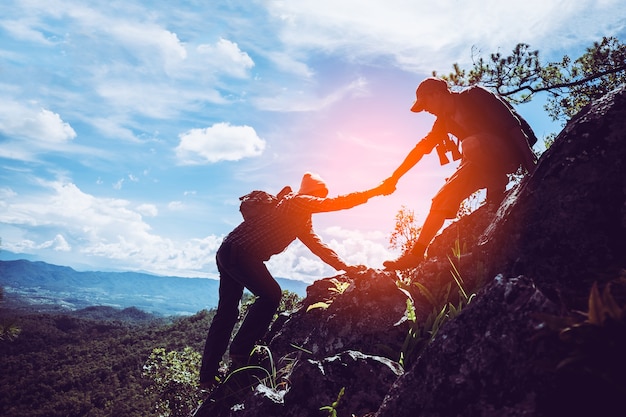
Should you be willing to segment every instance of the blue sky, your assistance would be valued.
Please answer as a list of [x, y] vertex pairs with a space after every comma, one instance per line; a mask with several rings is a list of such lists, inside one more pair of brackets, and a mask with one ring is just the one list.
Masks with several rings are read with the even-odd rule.
[[[565, 53], [575, 58], [604, 35], [625, 39], [626, 5], [622, 0], [558, 1], [441, 0], [433, 1], [302, 0], [298, 1], [104, 1], [4, 0], [0, 10], [0, 249], [83, 270], [132, 270], [182, 276], [217, 277], [214, 256], [222, 238], [239, 223], [238, 197], [255, 188], [276, 192], [286, 184], [296, 188], [304, 171], [318, 172], [329, 184], [331, 196], [369, 188], [388, 176], [433, 123], [431, 115], [410, 113], [416, 85], [433, 70], [447, 74], [455, 62], [469, 68], [473, 53], [510, 52], [518, 42], [528, 43], [546, 61], [560, 59]], [[404, 205], [414, 210], [420, 223], [427, 213], [431, 199], [455, 166], [440, 167], [435, 154], [426, 158], [400, 181], [397, 192], [348, 211], [314, 215], [314, 226], [323, 239], [349, 262], [379, 267], [385, 259], [398, 255], [387, 245], [397, 211]], [[297, 242], [267, 264], [274, 275], [308, 281], [336, 273]], [[540, 99], [518, 108], [541, 137], [560, 128], [542, 111]]]

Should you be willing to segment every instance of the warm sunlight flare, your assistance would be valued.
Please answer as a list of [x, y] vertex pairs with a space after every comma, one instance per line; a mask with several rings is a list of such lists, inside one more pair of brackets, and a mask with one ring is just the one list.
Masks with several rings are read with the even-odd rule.
[[[404, 156], [433, 125], [431, 115], [410, 113], [417, 85], [434, 71], [445, 73], [456, 63], [466, 69], [477, 59], [524, 42], [541, 51], [546, 60], [558, 60], [566, 53], [577, 57], [599, 34], [623, 36], [625, 5], [616, 0], [571, 3], [565, 8], [541, 1], [484, 2], [478, 1], [399, 2], [393, 6], [375, 1], [260, 2], [236, 7], [230, 2], [218, 1], [200, 5], [190, 2], [154, 4], [138, 0], [113, 5], [71, 0], [53, 7], [43, 3], [9, 0], [0, 5], [0, 65], [2, 69], [0, 115], [0, 257], [37, 259], [81, 269], [134, 270], [183, 276], [216, 277], [215, 252], [224, 236], [241, 221], [237, 199], [255, 188], [275, 192], [285, 185], [295, 186], [305, 170], [317, 172], [328, 181], [331, 196], [375, 186], [392, 172]], [[314, 215], [315, 228], [341, 255], [378, 268], [391, 254], [387, 242], [400, 206], [411, 207], [419, 219], [427, 214], [433, 195], [454, 170], [456, 163], [441, 167], [433, 153], [399, 181], [396, 193], [349, 211]], [[277, 273], [309, 282], [333, 272], [295, 244], [269, 264]], [[543, 111], [543, 96], [520, 108], [541, 137], [560, 129]]]

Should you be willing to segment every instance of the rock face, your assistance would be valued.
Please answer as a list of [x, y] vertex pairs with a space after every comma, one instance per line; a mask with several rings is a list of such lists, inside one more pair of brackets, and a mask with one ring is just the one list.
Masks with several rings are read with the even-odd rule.
[[541, 289], [547, 292], [557, 292], [569, 308], [584, 308], [589, 289], [594, 281], [605, 282], [618, 276], [620, 268], [624, 268], [626, 256], [626, 239], [624, 233], [626, 226], [626, 92], [622, 89], [605, 97], [582, 111], [569, 123], [542, 157], [535, 173], [519, 189], [508, 207], [502, 207], [494, 223], [485, 233], [480, 244], [482, 253], [490, 258], [490, 271], [512, 275], [523, 274], [533, 278]]
[[[433, 339], [409, 363], [409, 340], [426, 339], [428, 327], [417, 328], [415, 323], [432, 323], [434, 309], [427, 295], [412, 284], [399, 285], [395, 274], [372, 270], [353, 276], [344, 275], [315, 282], [307, 291], [307, 297], [296, 311], [277, 320], [266, 340], [280, 374], [270, 385], [267, 381], [223, 407], [205, 407], [197, 416], [326, 416], [336, 412], [337, 417], [484, 416], [623, 415], [623, 406], [626, 338], [626, 291], [617, 284], [626, 277], [626, 89], [617, 90], [585, 109], [567, 125], [540, 161], [536, 171], [514, 188], [496, 211], [483, 207], [444, 230], [429, 247], [429, 258], [411, 277], [436, 295], [451, 282], [451, 304], [458, 306], [457, 288], [451, 277], [450, 250], [458, 244], [465, 250], [455, 265], [468, 291], [476, 291], [476, 296], [440, 328]], [[587, 311], [593, 282], [604, 288], [612, 281], [611, 291], [593, 299], [594, 314], [579, 316], [574, 311]]]
[[284, 324], [276, 331], [270, 333], [272, 351], [281, 356], [294, 350], [294, 345], [305, 351], [310, 351], [315, 358], [334, 355], [346, 350], [357, 350], [363, 353], [373, 355], [384, 355], [391, 351], [399, 353], [408, 328], [400, 323], [405, 315], [407, 295], [399, 289], [396, 283], [395, 274], [387, 272], [376, 273], [371, 271], [353, 277], [341, 276], [317, 281], [307, 289], [307, 296], [298, 311], [292, 313]]
[[499, 276], [482, 291], [475, 301], [468, 305], [456, 319], [449, 322], [423, 353], [414, 367], [401, 377], [390, 391], [376, 416], [383, 417], [426, 416], [508, 416], [537, 415], [538, 401], [543, 401], [542, 395], [556, 380], [554, 371], [537, 366], [538, 362], [557, 363], [558, 351], [555, 342], [548, 340], [533, 340], [542, 322], [535, 316], [539, 313], [557, 315], [560, 309], [534, 286], [532, 280], [522, 277], [507, 280]]

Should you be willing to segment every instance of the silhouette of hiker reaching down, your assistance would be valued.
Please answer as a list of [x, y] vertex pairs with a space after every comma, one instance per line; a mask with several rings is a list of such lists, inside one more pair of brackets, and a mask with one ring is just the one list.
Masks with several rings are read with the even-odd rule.
[[[415, 267], [423, 261], [426, 250], [446, 219], [455, 218], [462, 201], [479, 189], [487, 189], [487, 204], [500, 204], [509, 180], [508, 174], [516, 172], [520, 165], [530, 174], [535, 170], [536, 159], [528, 139], [536, 139], [527, 123], [506, 103], [496, 95], [479, 86], [473, 86], [461, 92], [451, 92], [445, 80], [430, 77], [422, 81], [416, 91], [416, 100], [411, 108], [413, 112], [427, 111], [436, 117], [432, 130], [412, 149], [401, 164], [384, 183], [394, 187], [402, 176], [408, 171], [426, 154], [437, 148], [442, 164], [447, 163], [446, 151], [452, 151], [456, 159], [461, 159], [460, 165], [432, 200], [431, 207], [418, 237], [412, 248], [396, 259], [383, 263], [387, 270], [401, 270]], [[459, 150], [449, 134], [457, 138], [461, 149]]]

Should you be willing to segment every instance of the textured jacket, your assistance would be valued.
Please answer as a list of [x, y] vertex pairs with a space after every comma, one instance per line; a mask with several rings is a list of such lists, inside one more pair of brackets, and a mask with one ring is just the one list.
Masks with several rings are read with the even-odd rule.
[[491, 134], [501, 139], [498, 152], [494, 153], [494, 157], [509, 159], [509, 170], [514, 171], [521, 162], [521, 157], [516, 150], [516, 145], [508, 139], [511, 129], [519, 129], [523, 131], [521, 123], [506, 104], [496, 95], [479, 86], [474, 86], [454, 95], [456, 109], [455, 114], [447, 117], [441, 116], [437, 118], [430, 132], [420, 143], [428, 153], [441, 141], [443, 137], [452, 134], [462, 143], [465, 138], [483, 133]]
[[338, 270], [345, 269], [346, 265], [333, 250], [324, 244], [313, 229], [311, 215], [315, 213], [328, 212], [348, 209], [366, 202], [370, 196], [365, 192], [356, 192], [350, 194], [333, 198], [322, 198], [294, 193], [289, 194], [280, 201], [275, 209], [269, 213], [250, 220], [245, 221], [235, 228], [225, 239], [223, 243], [258, 259], [266, 261], [273, 255], [284, 251], [290, 243], [297, 238], [325, 262]]

